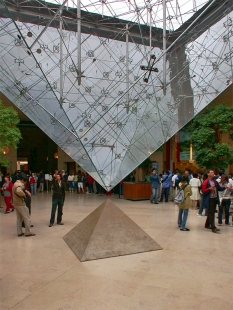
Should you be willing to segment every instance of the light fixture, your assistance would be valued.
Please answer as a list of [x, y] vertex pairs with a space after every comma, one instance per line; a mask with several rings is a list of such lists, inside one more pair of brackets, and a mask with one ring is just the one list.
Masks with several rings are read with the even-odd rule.
[[6, 146], [2, 148], [2, 154], [5, 155], [9, 153], [9, 148], [10, 147]]
[[41, 54], [41, 49], [39, 48], [35, 51], [39, 54]]
[[58, 153], [56, 151], [54, 154], [54, 158], [57, 159], [58, 159]]
[[27, 34], [28, 37], [32, 37], [32, 32], [30, 30]]

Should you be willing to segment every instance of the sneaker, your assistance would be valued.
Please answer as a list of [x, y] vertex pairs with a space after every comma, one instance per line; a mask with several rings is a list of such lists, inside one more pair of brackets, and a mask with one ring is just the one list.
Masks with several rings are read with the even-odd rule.
[[222, 224], [218, 223], [218, 226], [222, 226]]
[[233, 227], [233, 223], [229, 226], [232, 227]]
[[202, 214], [197, 213], [197, 216], [202, 216]]

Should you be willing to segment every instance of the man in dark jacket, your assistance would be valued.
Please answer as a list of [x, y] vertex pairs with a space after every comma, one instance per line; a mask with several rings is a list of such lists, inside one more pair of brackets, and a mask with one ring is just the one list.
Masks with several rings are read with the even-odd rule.
[[52, 188], [53, 192], [52, 199], [52, 207], [51, 214], [50, 223], [49, 227], [52, 227], [54, 223], [56, 210], [58, 206], [57, 219], [57, 224], [60, 225], [64, 225], [62, 221], [62, 213], [65, 197], [65, 185], [63, 181], [61, 181], [61, 178], [59, 174], [57, 174], [56, 177], [56, 179], [53, 179]]
[[163, 197], [165, 197], [165, 202], [169, 202], [168, 201], [169, 192], [172, 178], [172, 172], [169, 170], [166, 171], [165, 170], [162, 176], [161, 183], [162, 181], [162, 191], [161, 195], [160, 202], [163, 202]]
[[207, 173], [208, 175], [208, 179], [207, 179], [202, 183], [203, 201], [203, 205], [207, 205], [209, 206], [208, 215], [205, 224], [205, 228], [213, 230], [211, 231], [215, 233], [216, 233], [221, 230], [215, 227], [215, 213], [218, 195], [218, 191], [224, 191], [226, 187], [221, 187], [214, 177], [214, 171], [210, 169]]

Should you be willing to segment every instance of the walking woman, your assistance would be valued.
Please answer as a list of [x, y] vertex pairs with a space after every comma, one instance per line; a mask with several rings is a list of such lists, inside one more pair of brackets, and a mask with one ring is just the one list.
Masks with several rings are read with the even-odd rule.
[[229, 225], [229, 215], [230, 217], [229, 211], [231, 203], [231, 198], [232, 186], [230, 182], [229, 184], [229, 180], [227, 176], [226, 175], [222, 175], [221, 177], [220, 184], [221, 186], [226, 187], [227, 187], [224, 191], [220, 192], [219, 191], [220, 202], [218, 216], [218, 224], [219, 226], [222, 225], [222, 219], [223, 211], [225, 211], [225, 224], [228, 225]]
[[6, 209], [5, 214], [7, 214], [11, 212], [12, 211], [14, 211], [14, 207], [11, 203], [12, 199], [12, 189], [13, 185], [11, 181], [10, 183], [10, 179], [9, 176], [5, 176], [4, 181], [5, 181], [3, 185], [2, 189], [4, 196], [5, 203], [6, 205]]
[[199, 190], [201, 187], [201, 182], [198, 178], [198, 174], [196, 172], [194, 173], [193, 174], [193, 178], [189, 180], [191, 181], [189, 183], [191, 187], [192, 193], [191, 198], [190, 196], [192, 203], [192, 207], [195, 211], [197, 208], [197, 204], [200, 199], [200, 195]]
[[179, 205], [178, 222], [178, 226], [179, 226], [181, 231], [188, 231], [191, 229], [186, 228], [186, 224], [188, 216], [189, 208], [190, 208], [192, 203], [190, 197], [192, 194], [191, 186], [188, 183], [188, 176], [183, 174], [181, 182], [179, 184], [179, 188], [184, 190], [184, 195], [185, 199], [184, 203]]

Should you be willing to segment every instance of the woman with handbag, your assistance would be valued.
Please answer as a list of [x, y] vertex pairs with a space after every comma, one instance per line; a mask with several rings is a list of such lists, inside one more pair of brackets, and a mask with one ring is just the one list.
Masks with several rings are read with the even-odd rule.
[[221, 186], [226, 187], [227, 187], [225, 190], [219, 193], [220, 202], [218, 216], [218, 225], [221, 226], [222, 224], [222, 220], [224, 210], [225, 212], [225, 224], [228, 225], [229, 225], [229, 213], [231, 202], [231, 198], [232, 184], [230, 183], [229, 182], [228, 176], [224, 175], [221, 176], [220, 184]]
[[192, 202], [192, 209], [196, 210], [197, 208], [197, 204], [200, 199], [200, 195], [199, 190], [201, 187], [201, 182], [198, 178], [198, 175], [195, 171], [193, 174], [193, 178], [189, 180], [190, 187], [191, 185], [192, 195], [191, 194], [190, 198]]
[[191, 186], [188, 183], [188, 176], [183, 174], [181, 182], [179, 184], [179, 189], [184, 191], [184, 197], [185, 199], [183, 203], [181, 204], [179, 204], [178, 223], [178, 227], [179, 227], [181, 231], [189, 231], [191, 230], [186, 227], [186, 224], [188, 216], [189, 209], [191, 206], [191, 201], [190, 197], [192, 194]]
[[11, 181], [10, 183], [10, 179], [9, 176], [5, 176], [4, 181], [4, 183], [2, 189], [6, 206], [6, 209], [5, 214], [7, 214], [14, 211], [14, 207], [11, 203], [12, 199], [12, 189], [13, 185]]

